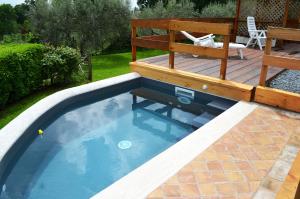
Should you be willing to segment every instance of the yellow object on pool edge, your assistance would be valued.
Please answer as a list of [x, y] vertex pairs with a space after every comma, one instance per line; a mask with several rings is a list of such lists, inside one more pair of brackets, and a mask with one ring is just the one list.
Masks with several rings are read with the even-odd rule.
[[43, 135], [44, 131], [43, 133], [43, 130], [39, 129], [38, 132], [39, 135]]

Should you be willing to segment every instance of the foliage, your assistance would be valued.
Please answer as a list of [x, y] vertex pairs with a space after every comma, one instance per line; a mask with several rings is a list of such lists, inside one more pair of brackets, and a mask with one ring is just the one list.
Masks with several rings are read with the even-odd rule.
[[30, 32], [25, 34], [20, 34], [20, 33], [4, 35], [3, 38], [3, 39], [0, 43], [6, 44], [13, 43], [35, 43], [39, 41], [39, 37], [38, 39], [33, 33]]
[[16, 101], [22, 97], [28, 95], [32, 90], [36, 90], [38, 88], [42, 85], [40, 62], [42, 58], [43, 54], [43, 46], [35, 44], [24, 44], [20, 45], [7, 45], [1, 48], [0, 55], [0, 89], [1, 93], [0, 100], [0, 107], [2, 107], [8, 102]]
[[201, 15], [201, 17], [233, 17], [235, 16], [236, 8], [236, 4], [234, 1], [230, 0], [225, 4], [218, 3], [214, 3], [210, 4], [202, 10]]
[[[213, 3], [225, 3], [228, 1], [226, 0], [191, 0], [194, 4], [194, 9], [199, 12], [205, 7], [210, 4]], [[153, 7], [161, 0], [138, 0], [137, 2], [141, 9], [143, 9], [149, 7]], [[167, 5], [169, 0], [163, 0], [163, 4], [166, 5]]]
[[229, 0], [192, 0], [195, 4], [195, 9], [199, 12], [203, 11], [201, 10], [203, 9], [210, 4], [217, 3], [223, 4], [227, 2]]
[[15, 13], [14, 8], [9, 4], [0, 4], [0, 40], [2, 39], [3, 35], [12, 33], [16, 33], [17, 31], [17, 23], [16, 21], [17, 17]]
[[72, 75], [79, 72], [77, 71], [79, 70], [78, 66], [80, 62], [80, 56], [77, 51], [71, 48], [67, 47], [60, 47], [56, 48], [52, 47], [47, 47], [47, 49], [43, 59], [41, 60], [42, 66], [42, 79], [45, 80], [50, 79], [52, 85], [54, 84], [69, 83], [72, 81]]
[[[170, 0], [166, 5], [161, 1], [160, 1], [155, 5], [153, 7], [149, 7], [145, 8], [138, 12], [136, 12], [136, 18], [142, 18], [140, 19], [151, 18], [188, 18], [195, 17], [199, 14], [198, 13], [194, 11], [194, 4], [188, 0], [183, 0], [180, 2], [176, 2], [176, 0]], [[165, 31], [152, 29], [139, 29], [138, 32], [139, 35], [150, 35], [154, 33], [155, 34], [166, 34]]]
[[[7, 45], [1, 45], [0, 56], [0, 108], [4, 107], [8, 103], [14, 102], [35, 91], [44, 87], [48, 79], [51, 79], [53, 84], [68, 82], [71, 80], [71, 75], [77, 72], [80, 58], [76, 50], [68, 48], [62, 48], [54, 49], [50, 47], [46, 47], [40, 44], [11, 44]], [[53, 55], [56, 58], [51, 59]]]
[[18, 33], [24, 34], [29, 32], [29, 22], [27, 17], [27, 13], [29, 10], [29, 6], [23, 3], [24, 4], [15, 5], [17, 6], [13, 7], [9, 4], [0, 4], [0, 40], [2, 39], [4, 35]]
[[170, 18], [174, 17], [181, 18], [185, 18], [194, 17], [198, 15], [199, 14], [194, 11], [194, 4], [188, 0], [183, 0], [180, 2], [176, 2], [176, 0], [170, 0], [166, 5], [161, 1], [157, 2], [153, 7], [147, 7], [145, 8], [141, 11], [137, 13], [137, 18]]
[[33, 31], [37, 34], [44, 40], [56, 46], [63, 45], [79, 48], [82, 55], [84, 55], [94, 51], [101, 50], [124, 37], [124, 35], [129, 35], [129, 24], [130, 16], [129, 3], [122, 0], [55, 0], [51, 1], [43, 0], [36, 0], [33, 5], [30, 6], [30, 17]]

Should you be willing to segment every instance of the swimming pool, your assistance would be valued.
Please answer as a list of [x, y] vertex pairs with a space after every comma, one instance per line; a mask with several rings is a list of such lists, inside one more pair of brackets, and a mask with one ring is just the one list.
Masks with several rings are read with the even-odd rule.
[[[1, 177], [0, 184], [2, 188], [0, 198], [89, 198], [112, 184], [138, 167], [181, 140], [235, 104], [236, 102], [218, 97], [177, 87], [173, 85], [138, 77], [130, 80], [108, 86], [68, 98], [57, 104], [40, 116], [33, 122], [13, 145], [2, 159], [0, 171]], [[43, 135], [38, 135], [39, 129], [43, 130]]]

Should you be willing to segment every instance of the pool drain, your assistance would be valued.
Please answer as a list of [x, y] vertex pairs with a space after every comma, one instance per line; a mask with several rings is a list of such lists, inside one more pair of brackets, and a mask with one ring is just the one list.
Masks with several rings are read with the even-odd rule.
[[131, 148], [132, 144], [132, 142], [127, 140], [123, 140], [118, 143], [118, 147], [123, 150]]

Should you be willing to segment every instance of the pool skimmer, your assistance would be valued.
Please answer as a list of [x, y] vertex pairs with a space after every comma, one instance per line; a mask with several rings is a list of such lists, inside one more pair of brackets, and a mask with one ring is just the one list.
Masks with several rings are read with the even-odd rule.
[[175, 95], [177, 96], [177, 100], [182, 104], [189, 105], [187, 104], [191, 104], [194, 99], [195, 95], [195, 92], [191, 90], [186, 89], [178, 87], [175, 87]]
[[118, 147], [123, 150], [131, 148], [132, 144], [132, 142], [128, 140], [123, 140], [118, 143]]

